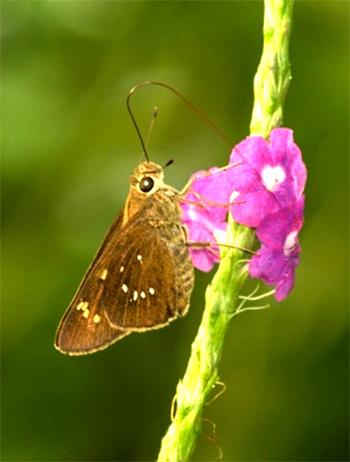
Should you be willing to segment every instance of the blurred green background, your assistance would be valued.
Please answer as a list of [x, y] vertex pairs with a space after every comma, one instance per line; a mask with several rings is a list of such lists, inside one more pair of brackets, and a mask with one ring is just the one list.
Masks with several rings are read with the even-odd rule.
[[[53, 349], [53, 337], [58, 323], [105, 232], [126, 198], [129, 174], [140, 158], [140, 145], [124, 105], [128, 89], [141, 80], [158, 79], [174, 86], [201, 108], [235, 143], [248, 134], [252, 102], [252, 80], [261, 54], [262, 2], [6, 1], [2, 3], [2, 223], [3, 227], [2, 398], [2, 461], [154, 460], [169, 420], [170, 404], [177, 382], [184, 370], [203, 309], [204, 288], [212, 276], [197, 273], [191, 308], [187, 317], [160, 331], [131, 336], [103, 352], [88, 357], [72, 358], [63, 356]], [[293, 79], [285, 105], [285, 125], [293, 128], [309, 169], [305, 226], [301, 237], [303, 252], [295, 289], [288, 300], [265, 311], [236, 317], [228, 333], [220, 376], [227, 385], [227, 392], [204, 412], [217, 424], [218, 441], [224, 452], [224, 460], [251, 461], [348, 460], [348, 298], [347, 245], [349, 104], [348, 83], [349, 3], [340, 1], [296, 1], [291, 46]], [[161, 88], [145, 88], [134, 97], [134, 108], [143, 131], [147, 129], [153, 106], [158, 105], [160, 113], [151, 139], [151, 159], [164, 164], [171, 157], [177, 162], [166, 171], [168, 183], [180, 189], [194, 170], [225, 164], [229, 153], [226, 145], [171, 94]], [[193, 460], [214, 460], [218, 452], [205, 436], [212, 431], [206, 423]]]

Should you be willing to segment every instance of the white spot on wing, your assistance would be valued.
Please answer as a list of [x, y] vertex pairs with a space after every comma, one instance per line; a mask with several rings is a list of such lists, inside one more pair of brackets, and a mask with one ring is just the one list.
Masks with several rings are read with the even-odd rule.
[[138, 254], [140, 255], [137, 255], [137, 260], [141, 262], [142, 260], [142, 255]]
[[124, 266], [121, 266], [120, 269], [121, 274], [124, 270], [125, 269]]
[[156, 294], [155, 293], [155, 289], [152, 287], [149, 288], [149, 293], [152, 295]]
[[85, 301], [82, 301], [78, 304], [77, 309], [77, 310], [81, 310], [83, 312], [82, 315], [86, 320], [89, 316], [90, 310], [88, 309], [89, 303]]
[[133, 300], [136, 301], [138, 297], [138, 292], [135, 290], [133, 293]]
[[78, 304], [76, 309], [79, 311], [80, 310], [85, 311], [87, 308], [89, 304], [88, 302], [84, 301], [80, 301], [80, 303]]
[[140, 297], [143, 299], [147, 298], [146, 297], [146, 295], [144, 291], [141, 291], [140, 293]]
[[93, 322], [97, 324], [98, 323], [101, 321], [101, 316], [99, 314], [95, 314], [93, 318]]
[[123, 292], [126, 293], [128, 292], [128, 286], [125, 284], [123, 284], [122, 287]]
[[99, 278], [100, 276], [100, 279], [104, 280], [106, 279], [108, 274], [108, 270], [107, 269], [103, 269], [101, 272]]

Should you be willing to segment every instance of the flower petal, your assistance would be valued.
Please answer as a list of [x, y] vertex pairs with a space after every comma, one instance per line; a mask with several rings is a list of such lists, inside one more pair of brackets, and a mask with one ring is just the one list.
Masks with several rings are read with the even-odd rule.
[[293, 231], [298, 232], [302, 226], [302, 213], [296, 208], [284, 208], [268, 215], [261, 221], [256, 231], [257, 236], [260, 242], [266, 246], [276, 249], [281, 249], [285, 244], [288, 235]]
[[251, 227], [258, 227], [269, 213], [273, 213], [279, 209], [279, 205], [274, 196], [263, 188], [260, 188], [260, 190], [239, 194], [236, 199], [236, 204], [232, 205], [231, 210], [233, 218], [239, 223]]
[[296, 246], [291, 254], [287, 258], [281, 249], [272, 249], [268, 247], [262, 246], [253, 258], [251, 259], [249, 267], [249, 273], [251, 277], [258, 278], [270, 285], [276, 286], [275, 297], [277, 301], [280, 301], [287, 297], [287, 296], [294, 286], [295, 269], [299, 262], [299, 257], [300, 247]]
[[244, 140], [234, 147], [230, 157], [230, 163], [241, 162], [243, 161], [245, 163], [255, 170], [260, 171], [263, 165], [267, 164], [271, 158], [267, 141], [263, 137], [259, 136], [249, 136]]

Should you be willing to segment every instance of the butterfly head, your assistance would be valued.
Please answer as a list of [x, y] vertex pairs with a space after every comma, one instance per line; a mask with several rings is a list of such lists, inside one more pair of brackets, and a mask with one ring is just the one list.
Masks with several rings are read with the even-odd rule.
[[163, 168], [159, 165], [153, 162], [144, 162], [139, 164], [133, 172], [130, 179], [131, 188], [139, 194], [148, 196], [154, 193], [164, 186], [164, 181], [163, 183], [164, 175]]

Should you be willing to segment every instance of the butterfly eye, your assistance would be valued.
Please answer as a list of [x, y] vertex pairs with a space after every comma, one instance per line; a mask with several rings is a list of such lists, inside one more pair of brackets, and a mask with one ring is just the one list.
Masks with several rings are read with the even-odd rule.
[[154, 185], [154, 180], [150, 177], [145, 177], [141, 179], [139, 187], [142, 192], [147, 192], [151, 191]]

